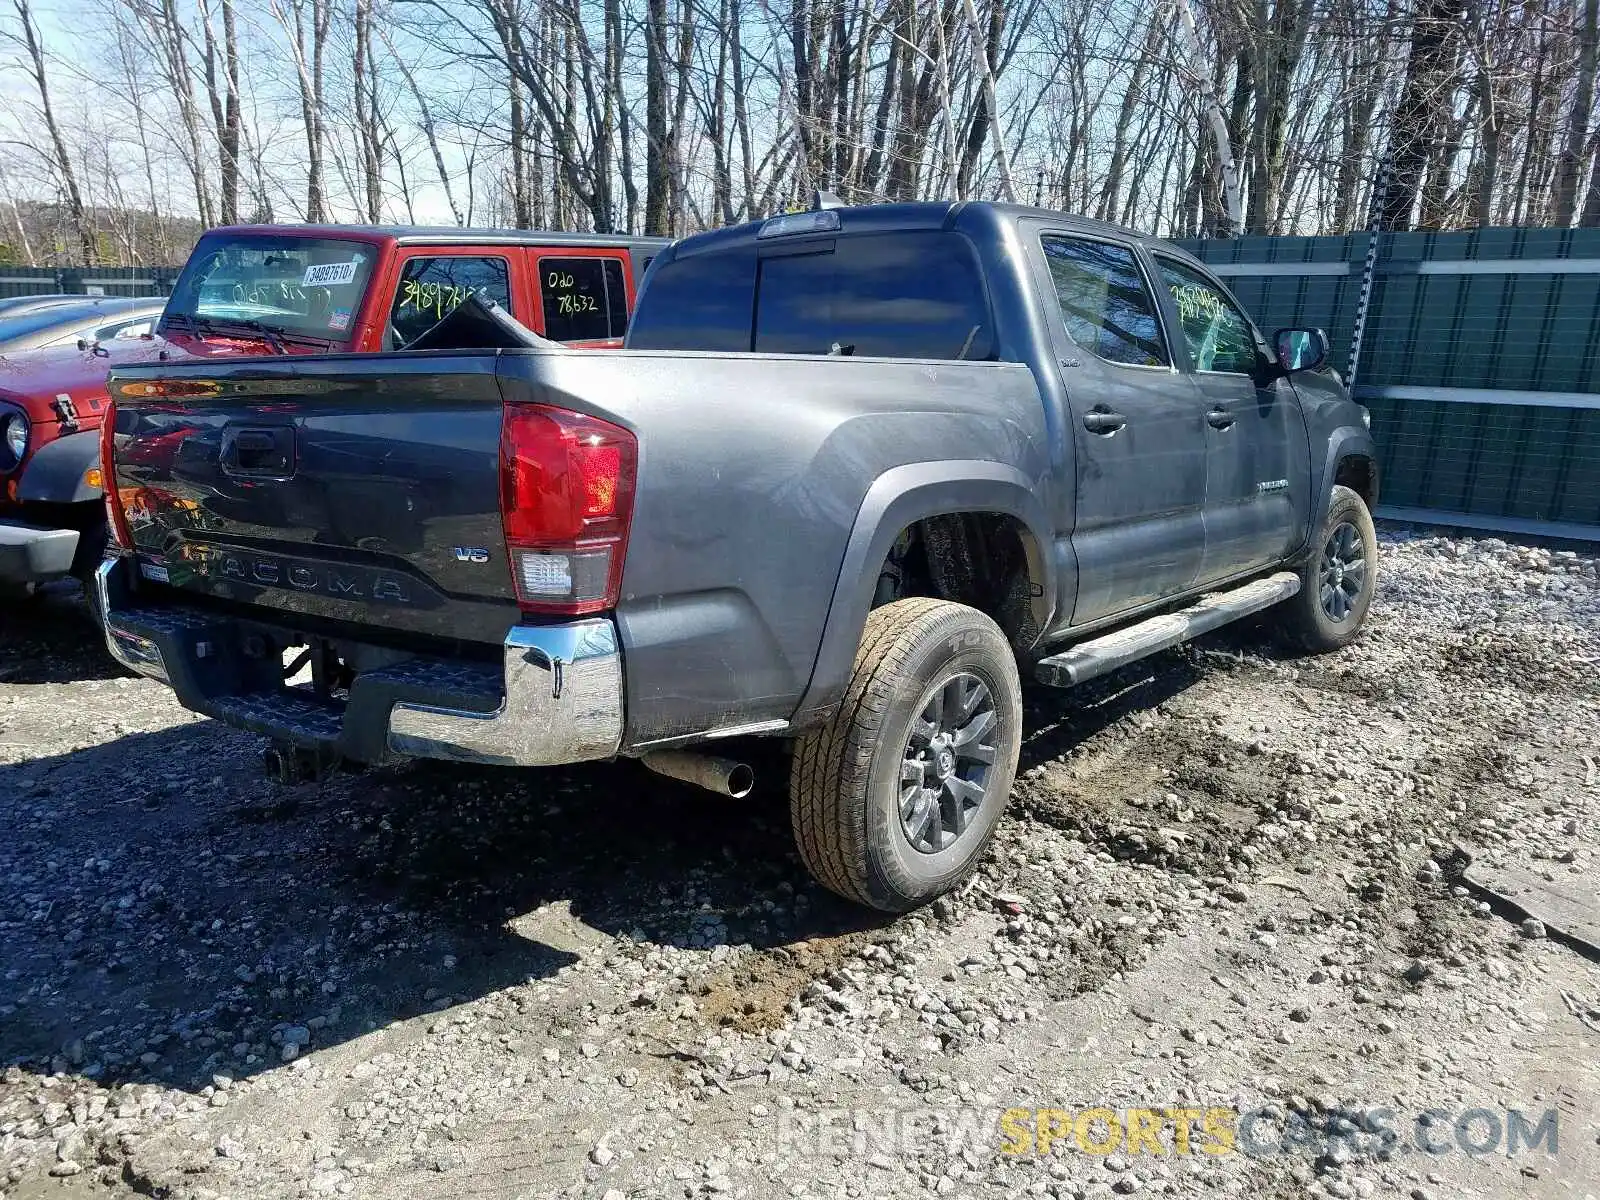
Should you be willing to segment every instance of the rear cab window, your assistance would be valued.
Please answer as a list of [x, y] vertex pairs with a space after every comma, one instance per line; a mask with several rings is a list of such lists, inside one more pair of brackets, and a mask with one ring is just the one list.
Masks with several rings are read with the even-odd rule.
[[1171, 362], [1155, 299], [1131, 247], [1122, 244], [1063, 234], [1044, 233], [1039, 238], [1067, 335], [1079, 348], [1108, 363], [1124, 366], [1167, 368]]
[[936, 360], [986, 360], [994, 357], [993, 326], [982, 276], [974, 251], [961, 235], [941, 230], [838, 238], [827, 248], [797, 247], [798, 253], [769, 253], [761, 258], [757, 282], [753, 350], [766, 353], [871, 356]]
[[754, 246], [746, 244], [737, 248], [672, 256], [655, 264], [639, 302], [628, 335], [628, 348], [653, 350], [731, 353], [750, 352], [756, 264]]
[[747, 243], [660, 261], [652, 273], [629, 336], [629, 348], [818, 355], [872, 356], [933, 360], [993, 360], [997, 350], [986, 284], [975, 252], [962, 234], [951, 231], [909, 231], [901, 233], [850, 235], [757, 247]]
[[509, 264], [506, 258], [497, 256], [426, 254], [412, 254], [402, 261], [400, 276], [390, 308], [385, 343], [389, 348], [398, 349], [414, 341], [455, 310], [469, 296], [475, 294], [513, 313]]
[[545, 256], [538, 260], [538, 289], [544, 326], [544, 337], [563, 342], [610, 340], [624, 337], [628, 327], [628, 306], [626, 276], [623, 260], [618, 257], [579, 257]]

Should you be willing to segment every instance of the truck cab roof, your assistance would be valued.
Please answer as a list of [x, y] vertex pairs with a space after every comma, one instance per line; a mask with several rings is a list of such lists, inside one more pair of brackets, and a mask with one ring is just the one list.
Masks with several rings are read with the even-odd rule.
[[[861, 205], [808, 210], [778, 215], [802, 219], [807, 213], [836, 212], [839, 224], [830, 228], [800, 229], [783, 237], [858, 235], [915, 230], [937, 230], [968, 222], [993, 226], [1025, 219], [1046, 221], [1061, 229], [1153, 245], [1188, 256], [1164, 240], [1120, 225], [1034, 206], [991, 201], [923, 201]], [[673, 258], [724, 250], [740, 244], [762, 240], [762, 232], [774, 218], [767, 218], [684, 238], [672, 247]]]

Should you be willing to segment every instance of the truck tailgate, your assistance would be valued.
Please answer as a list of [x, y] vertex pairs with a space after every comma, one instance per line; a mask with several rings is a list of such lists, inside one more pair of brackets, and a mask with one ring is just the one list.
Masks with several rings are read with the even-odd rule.
[[110, 375], [118, 417], [113, 453], [115, 482], [144, 577], [217, 599], [320, 620], [497, 644], [518, 616], [500, 516], [499, 464], [502, 406], [493, 353], [386, 356], [381, 377], [372, 370], [372, 356], [321, 357], [309, 362], [276, 361], [217, 373], [201, 364], [135, 368]]

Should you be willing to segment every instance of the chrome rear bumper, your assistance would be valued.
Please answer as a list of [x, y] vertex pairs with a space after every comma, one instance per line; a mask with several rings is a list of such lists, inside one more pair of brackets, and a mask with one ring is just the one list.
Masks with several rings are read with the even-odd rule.
[[142, 606], [127, 582], [131, 563], [109, 557], [96, 572], [96, 595], [111, 656], [130, 670], [170, 685], [185, 707], [258, 734], [370, 763], [395, 755], [512, 766], [548, 766], [615, 757], [624, 734], [622, 658], [613, 621], [600, 616], [549, 626], [512, 626], [503, 639], [501, 667], [419, 658], [357, 675], [341, 709], [297, 690], [260, 686], [260, 671], [241, 668], [239, 623], [199, 608], [168, 604]]
[[395, 753], [419, 757], [525, 766], [546, 766], [613, 757], [623, 734], [623, 682], [615, 628], [610, 619], [596, 618], [555, 626], [514, 626], [504, 639], [504, 699], [499, 709], [489, 714], [403, 702], [395, 703], [389, 720], [388, 747]]

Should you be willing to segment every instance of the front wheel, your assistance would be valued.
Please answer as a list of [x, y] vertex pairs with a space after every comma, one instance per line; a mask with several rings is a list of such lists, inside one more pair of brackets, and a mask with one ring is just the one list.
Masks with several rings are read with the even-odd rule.
[[72, 573], [83, 588], [89, 617], [95, 626], [103, 632], [104, 624], [96, 592], [95, 576], [104, 557], [109, 540], [107, 527], [104, 520], [90, 522], [88, 527], [81, 532], [79, 545], [73, 564]]
[[845, 898], [885, 911], [904, 912], [955, 888], [973, 871], [1006, 805], [1017, 767], [1021, 735], [1020, 683], [1013, 653], [999, 626], [976, 609], [938, 599], [911, 598], [886, 605], [870, 612], [845, 698], [829, 723], [799, 739], [791, 769], [790, 804], [794, 834], [803, 861], [819, 882]]
[[1335, 485], [1326, 515], [1306, 559], [1299, 568], [1301, 590], [1279, 607], [1280, 633], [1292, 649], [1321, 654], [1344, 647], [1358, 635], [1367, 615], [1377, 586], [1377, 545], [1372, 517], [1360, 495], [1346, 486]]

